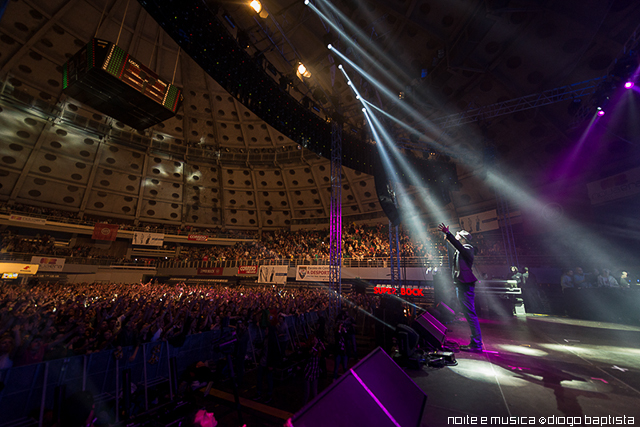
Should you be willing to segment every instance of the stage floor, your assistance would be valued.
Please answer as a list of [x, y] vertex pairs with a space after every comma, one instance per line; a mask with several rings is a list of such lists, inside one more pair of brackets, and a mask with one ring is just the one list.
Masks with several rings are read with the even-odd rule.
[[[481, 353], [456, 352], [458, 365], [438, 369], [426, 366], [421, 370], [405, 370], [428, 397], [422, 426], [434, 427], [456, 425], [640, 425], [640, 327], [540, 315], [522, 315], [513, 318], [493, 319], [481, 319], [485, 351]], [[448, 323], [447, 340], [467, 345], [469, 332], [466, 322]]]

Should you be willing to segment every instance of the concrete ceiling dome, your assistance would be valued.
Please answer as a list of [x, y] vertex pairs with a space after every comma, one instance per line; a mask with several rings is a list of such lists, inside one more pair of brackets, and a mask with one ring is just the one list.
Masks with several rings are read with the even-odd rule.
[[[130, 0], [10, 0], [0, 23], [0, 74], [3, 84], [0, 117], [0, 199], [123, 218], [235, 228], [274, 228], [328, 221], [330, 200], [330, 162], [303, 148], [267, 124], [228, 93], [174, 42], [138, 2]], [[376, 61], [358, 61], [362, 68], [396, 93], [403, 91], [407, 102], [428, 121], [598, 78], [610, 73], [622, 53], [636, 47], [640, 3], [628, 0], [603, 1], [396, 1], [335, 2], [344, 35], [325, 23], [301, 1], [277, 0], [265, 3], [271, 16], [265, 20], [256, 17], [244, 3], [217, 1], [218, 16], [227, 15], [235, 24], [231, 32], [272, 64], [276, 75], [294, 75], [298, 60], [305, 64], [313, 76], [303, 82], [295, 78], [291, 93], [297, 98], [309, 97], [327, 117], [339, 103], [349, 129], [367, 132], [360, 106], [339, 72], [335, 73], [336, 56], [325, 48], [329, 40], [356, 62], [368, 55]], [[99, 38], [115, 42], [159, 75], [183, 89], [184, 105], [175, 117], [140, 133], [62, 94], [61, 66], [96, 34]], [[460, 150], [482, 154], [489, 144], [511, 169], [510, 173], [535, 187], [555, 185], [547, 168], [580, 137], [571, 98], [535, 108], [522, 108], [447, 130], [448, 143]], [[371, 176], [343, 168], [343, 214], [357, 220], [383, 216]], [[461, 190], [451, 193], [458, 215], [495, 208], [493, 190], [483, 181], [483, 162], [458, 168]], [[638, 157], [634, 146], [621, 145], [618, 137], [604, 134], [597, 168], [583, 174], [582, 180], [632, 165]], [[349, 71], [362, 95], [420, 130], [420, 121], [398, 112], [377, 86]], [[414, 140], [396, 129], [397, 143], [419, 155], [436, 136], [425, 134]], [[348, 42], [356, 40], [361, 53]], [[320, 0], [315, 5], [326, 12]]]

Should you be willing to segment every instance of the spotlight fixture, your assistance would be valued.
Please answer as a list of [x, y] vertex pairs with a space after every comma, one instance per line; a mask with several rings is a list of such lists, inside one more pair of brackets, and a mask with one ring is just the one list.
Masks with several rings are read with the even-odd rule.
[[269, 16], [268, 12], [263, 7], [260, 1], [258, 0], [252, 0], [249, 4], [251, 8], [253, 8], [260, 18], [265, 19]]
[[597, 115], [600, 116], [604, 116], [605, 114], [604, 110], [600, 107], [597, 107]]
[[362, 112], [366, 112], [366, 108], [364, 106], [362, 109]]
[[342, 70], [343, 69], [343, 65], [341, 64], [339, 64], [338, 67], [338, 69]]
[[331, 50], [333, 46], [331, 45], [333, 44], [328, 44], [327, 47], [330, 51]]
[[306, 69], [305, 65], [300, 62], [297, 68], [297, 73], [301, 76], [308, 78], [311, 77], [311, 73]]
[[634, 87], [634, 82], [632, 81], [627, 81], [624, 85], [625, 88], [628, 89], [632, 89], [630, 88]]
[[307, 5], [311, 2], [309, 0], [305, 0], [304, 3], [306, 5]]
[[250, 5], [255, 11], [255, 12], [259, 14], [261, 12], [262, 8], [262, 7], [261, 3], [257, 0], [252, 0], [254, 1], [251, 1]]

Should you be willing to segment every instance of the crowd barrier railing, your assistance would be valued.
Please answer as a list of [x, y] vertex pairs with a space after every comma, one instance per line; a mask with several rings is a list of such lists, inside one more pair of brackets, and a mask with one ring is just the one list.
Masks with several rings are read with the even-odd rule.
[[[296, 267], [299, 265], [329, 265], [331, 261], [327, 258], [323, 258], [310, 260], [305, 258], [289, 258], [287, 259], [244, 259], [222, 260], [211, 260], [207, 261], [197, 260], [186, 260], [182, 261], [168, 260], [163, 260], [157, 263], [158, 268], [213, 268], [217, 267], [230, 268], [238, 267], [246, 265], [286, 265], [290, 267]], [[349, 258], [343, 258], [342, 263], [342, 267], [353, 268], [390, 268], [388, 258], [378, 258], [353, 259]], [[400, 268], [409, 267], [439, 267], [446, 264], [446, 257], [403, 257], [400, 263]]]

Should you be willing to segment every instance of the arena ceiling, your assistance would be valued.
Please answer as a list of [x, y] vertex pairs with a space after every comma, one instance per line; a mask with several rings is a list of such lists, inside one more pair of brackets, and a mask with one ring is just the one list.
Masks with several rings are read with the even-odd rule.
[[[330, 162], [299, 146], [266, 124], [226, 92], [183, 52], [135, 0], [10, 0], [0, 23], [0, 76], [4, 80], [0, 119], [1, 199], [132, 219], [245, 228], [268, 228], [328, 220], [330, 201]], [[546, 168], [579, 139], [581, 118], [572, 104], [576, 98], [595, 109], [590, 92], [534, 108], [533, 104], [484, 115], [465, 125], [431, 128], [426, 124], [483, 107], [601, 78], [612, 71], [616, 61], [634, 42], [640, 16], [640, 3], [630, 0], [588, 1], [447, 1], [441, 0], [337, 1], [329, 25], [301, 1], [277, 0], [264, 2], [270, 16], [262, 20], [243, 2], [218, 2], [218, 17], [228, 16], [229, 29], [254, 55], [261, 54], [275, 68], [274, 78], [287, 77], [294, 83], [289, 91], [296, 99], [309, 98], [323, 118], [340, 111], [351, 129], [367, 133], [361, 107], [336, 66], [340, 60], [325, 47], [329, 41], [396, 95], [403, 93], [403, 103], [420, 112], [422, 119], [413, 118], [384, 95], [382, 89], [346, 67], [363, 97], [413, 126], [417, 132], [391, 128], [400, 148], [419, 156], [433, 150], [433, 140], [458, 152], [475, 152], [479, 161], [458, 168], [462, 189], [453, 192], [453, 205], [459, 215], [495, 208], [493, 189], [483, 183], [485, 152], [494, 152], [533, 188], [551, 184]], [[61, 65], [93, 37], [114, 41], [161, 76], [184, 89], [184, 104], [176, 117], [140, 133], [62, 95]], [[372, 177], [344, 168], [343, 215], [363, 219], [382, 215]], [[602, 167], [582, 173], [581, 179], [595, 179], [638, 159], [628, 138], [609, 136], [601, 140], [606, 149], [596, 159]], [[294, 74], [299, 60], [311, 71], [311, 77], [300, 80]]]

